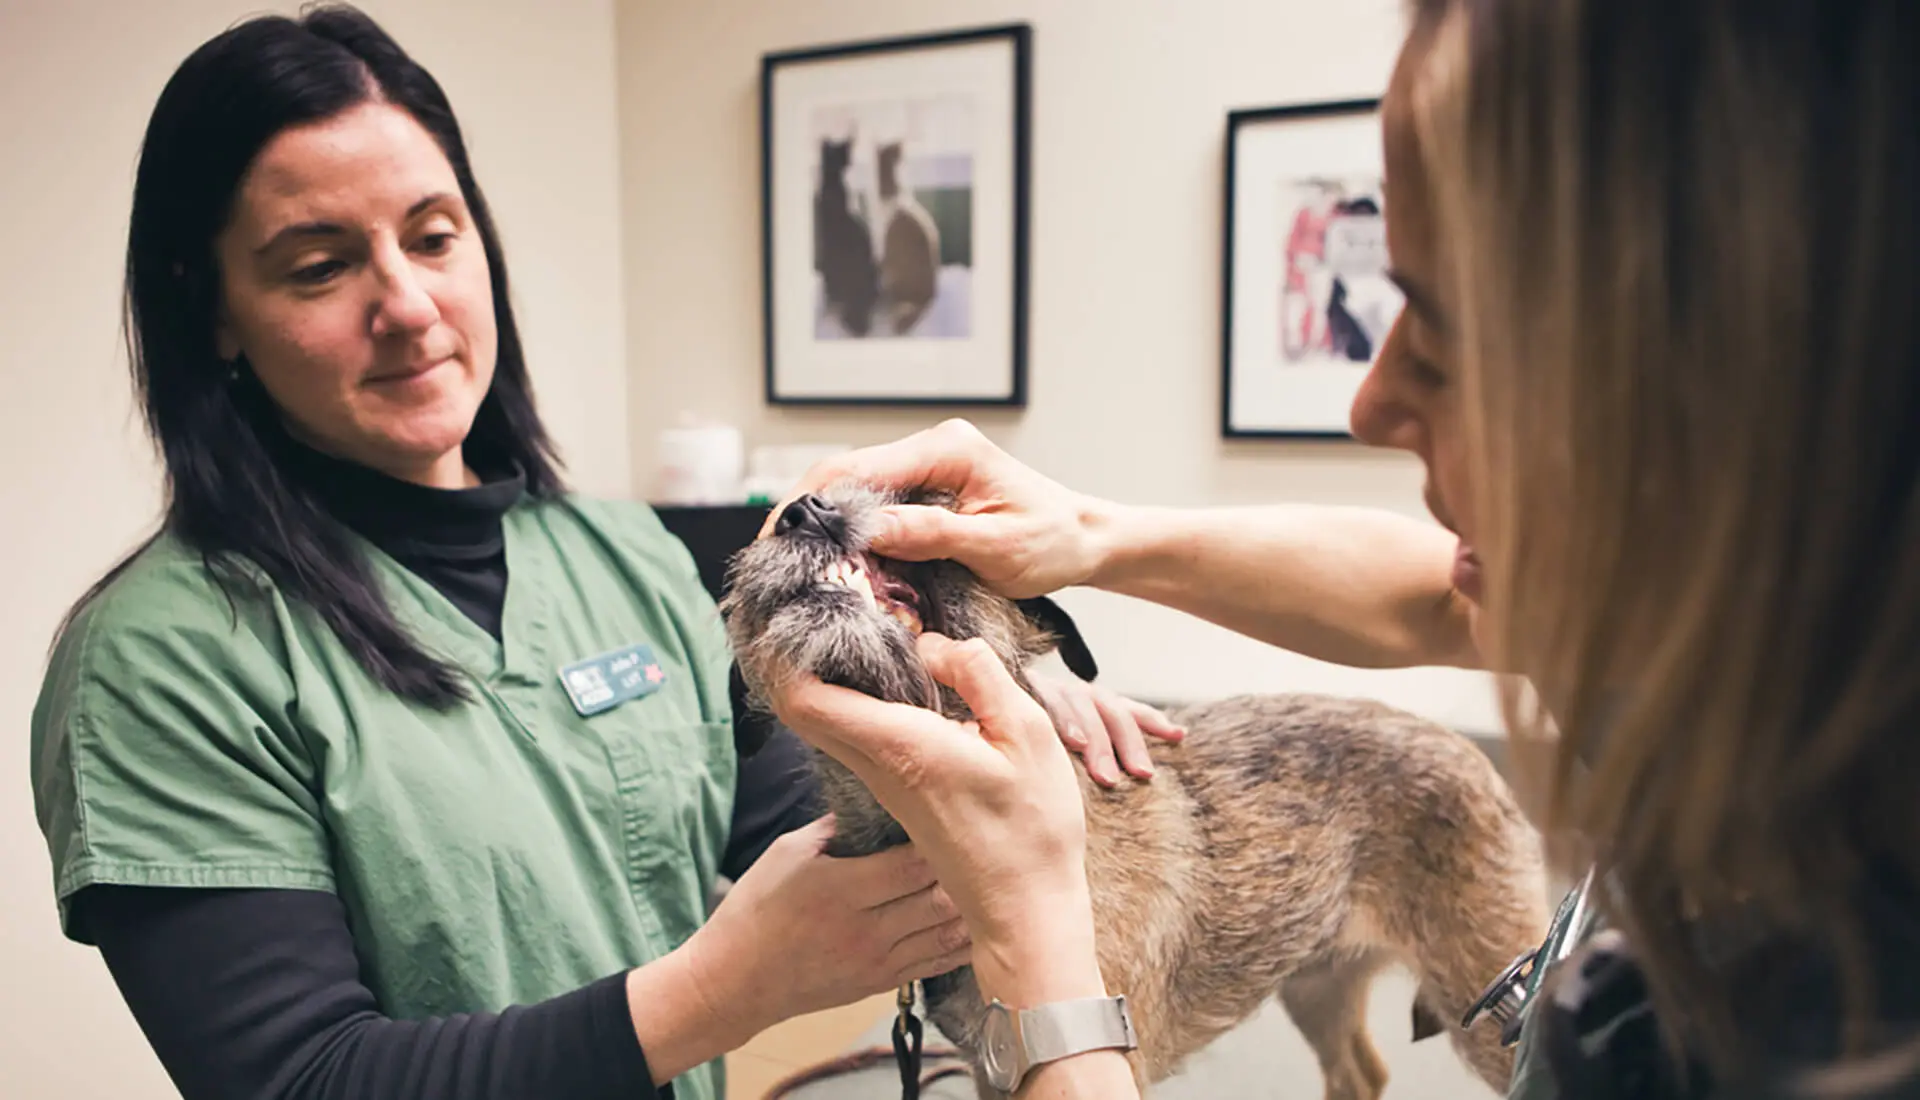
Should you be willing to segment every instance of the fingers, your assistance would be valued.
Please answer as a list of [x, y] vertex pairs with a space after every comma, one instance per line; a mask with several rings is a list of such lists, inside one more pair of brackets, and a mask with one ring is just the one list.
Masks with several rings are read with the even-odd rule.
[[910, 981], [927, 979], [952, 972], [971, 963], [971, 944], [966, 947], [934, 958], [925, 962], [909, 966], [898, 973], [892, 984], [897, 985]]
[[1124, 705], [1144, 734], [1164, 741], [1179, 742], [1185, 738], [1187, 730], [1158, 709], [1131, 699], [1119, 697], [1120, 704]]
[[921, 505], [899, 505], [885, 509], [871, 539], [872, 549], [888, 557], [908, 561], [947, 559], [966, 561], [990, 545], [995, 518], [954, 512], [944, 508]]
[[971, 942], [969, 933], [956, 905], [943, 889], [935, 885], [909, 896], [895, 900], [875, 911], [878, 925], [876, 935], [881, 942], [892, 942], [886, 963], [889, 970], [916, 978], [936, 975], [964, 964]]
[[[897, 944], [915, 935], [959, 920], [960, 912], [953, 900], [942, 888], [935, 884], [891, 901], [873, 909], [878, 928], [876, 938], [883, 942]], [[959, 943], [948, 943], [941, 950], [953, 950], [963, 945]]]
[[980, 466], [993, 463], [1001, 453], [970, 421], [954, 418], [896, 441], [859, 449], [825, 459], [807, 471], [791, 490], [769, 513], [758, 536], [768, 535], [787, 504], [803, 494], [817, 492], [845, 479], [884, 489], [925, 489], [962, 493], [978, 475]]
[[1154, 768], [1146, 746], [1144, 735], [1129, 709], [1118, 696], [1096, 690], [1091, 695], [1093, 704], [1100, 714], [1119, 765], [1129, 774], [1141, 779], [1152, 778]]
[[852, 690], [811, 679], [794, 683], [773, 700], [777, 716], [784, 725], [846, 766], [884, 798], [885, 792], [874, 785], [883, 773], [902, 786], [915, 787], [928, 750], [956, 733], [956, 724], [923, 708], [885, 702]]
[[863, 448], [824, 460], [803, 476], [796, 492], [814, 492], [840, 480], [853, 479], [884, 488], [906, 489], [921, 488], [959, 492], [973, 476], [977, 462], [996, 449], [968, 420], [955, 418], [890, 443]]
[[1081, 752], [1087, 747], [1089, 725], [1083, 716], [1077, 713], [1072, 689], [1054, 677], [1029, 673], [1029, 683], [1054, 723], [1057, 734], [1062, 742], [1075, 752]]
[[959, 642], [928, 632], [917, 639], [918, 652], [936, 681], [958, 692], [973, 713], [984, 736], [991, 740], [1014, 743], [1033, 749], [1042, 735], [1048, 742], [1056, 739], [1052, 724], [1037, 702], [1020, 688], [992, 648], [978, 638]]
[[836, 819], [833, 814], [829, 813], [789, 833], [782, 839], [813, 852], [821, 851], [835, 834]]
[[911, 935], [898, 942], [887, 955], [886, 964], [902, 981], [941, 974], [965, 964], [970, 955], [971, 937], [963, 921], [956, 919]]
[[1087, 731], [1082, 750], [1088, 773], [1096, 782], [1108, 788], [1117, 785], [1120, 777], [1115, 757], [1114, 730], [1097, 706], [1097, 694], [1086, 684], [1068, 684], [1061, 691], [1073, 713], [1073, 721]]
[[[936, 880], [932, 868], [919, 857], [911, 845], [902, 845], [873, 855], [834, 861], [849, 880], [843, 887], [849, 900], [861, 907], [873, 910], [883, 918], [919, 912], [911, 907], [899, 908], [918, 898], [921, 909], [943, 903], [932, 897]], [[930, 917], [925, 922], [902, 929], [900, 935], [936, 920]], [[941, 921], [956, 916], [955, 912], [936, 916]]]

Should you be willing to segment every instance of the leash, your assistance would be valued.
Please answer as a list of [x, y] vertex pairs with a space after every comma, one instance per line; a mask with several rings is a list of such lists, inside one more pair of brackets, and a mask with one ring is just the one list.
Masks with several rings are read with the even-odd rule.
[[875, 1047], [841, 1056], [800, 1071], [779, 1082], [764, 1096], [762, 1100], [784, 1100], [802, 1086], [859, 1072], [891, 1060], [899, 1070], [903, 1100], [920, 1100], [922, 1090], [941, 1079], [970, 1075], [970, 1070], [963, 1064], [949, 1064], [923, 1073], [923, 1064], [927, 1059], [958, 1060], [961, 1056], [958, 1050], [947, 1047], [924, 1048], [924, 1023], [913, 1012], [916, 997], [913, 982], [900, 986], [896, 998], [898, 1012], [891, 1031], [892, 1049]]
[[901, 1080], [902, 1100], [918, 1100], [922, 1084], [920, 1077], [923, 1058], [924, 1026], [912, 1010], [915, 1000], [915, 986], [911, 980], [900, 986], [897, 995], [898, 1013], [892, 1031], [892, 1045]]
[[[842, 1056], [796, 1072], [773, 1086], [760, 1100], [788, 1100], [798, 1089], [811, 1084], [856, 1074], [893, 1061], [895, 1055], [887, 1048], [876, 1046]], [[939, 1067], [924, 1074], [918, 1082], [923, 1090], [944, 1078], [969, 1076], [970, 1072], [964, 1065], [953, 1064]], [[959, 1059], [959, 1051], [934, 1047], [927, 1052], [928, 1058]]]

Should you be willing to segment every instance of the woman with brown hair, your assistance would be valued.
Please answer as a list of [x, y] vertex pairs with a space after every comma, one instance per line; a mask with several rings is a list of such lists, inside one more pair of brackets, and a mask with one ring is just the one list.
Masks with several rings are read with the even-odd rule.
[[[824, 466], [808, 486], [846, 475], [954, 490], [960, 513], [901, 508], [878, 548], [900, 558], [955, 557], [1011, 596], [1085, 584], [1151, 599], [1291, 649], [1356, 665], [1468, 664], [1502, 670], [1510, 727], [1542, 756], [1543, 827], [1579, 838], [1598, 884], [1584, 896], [1597, 928], [1530, 1000], [1512, 1096], [1920, 1095], [1920, 854], [1912, 805], [1920, 769], [1920, 364], [1914, 268], [1920, 249], [1920, 12], [1900, 0], [1421, 0], [1384, 106], [1390, 252], [1408, 303], [1352, 409], [1356, 435], [1423, 460], [1433, 514], [1457, 538], [1388, 517], [1322, 510], [1146, 511], [1074, 494], [1019, 465], [966, 425], [952, 424]], [[1101, 996], [1082, 863], [1084, 826], [1071, 775], [1040, 710], [982, 653], [929, 637], [927, 664], [974, 705], [978, 731], [815, 684], [780, 699], [783, 717], [861, 774], [913, 836], [968, 919], [983, 990], [1017, 1008]], [[1134, 1096], [1123, 1060], [1096, 1050], [1035, 1067], [1026, 1096]]]

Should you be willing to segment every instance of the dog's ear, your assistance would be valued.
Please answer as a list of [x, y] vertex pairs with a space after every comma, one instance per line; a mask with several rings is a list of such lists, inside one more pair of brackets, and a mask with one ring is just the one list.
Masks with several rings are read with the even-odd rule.
[[733, 719], [734, 738], [738, 759], [748, 759], [760, 751], [772, 736], [776, 726], [775, 719], [751, 705], [747, 686], [736, 661], [729, 666], [729, 696]]
[[1445, 1032], [1446, 1028], [1436, 1013], [1429, 1007], [1416, 1001], [1412, 1008], [1412, 1041], [1417, 1043]]
[[1046, 596], [1015, 601], [1021, 612], [1056, 638], [1058, 651], [1067, 668], [1082, 680], [1091, 682], [1098, 677], [1098, 665], [1072, 618], [1054, 601]]

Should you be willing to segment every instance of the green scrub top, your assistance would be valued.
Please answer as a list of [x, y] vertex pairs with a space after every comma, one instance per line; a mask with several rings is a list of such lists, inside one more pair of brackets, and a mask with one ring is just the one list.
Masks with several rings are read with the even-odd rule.
[[[368, 677], [312, 610], [283, 596], [263, 577], [231, 604], [194, 551], [163, 534], [79, 614], [56, 648], [32, 721], [32, 771], [39, 821], [49, 844], [62, 923], [68, 936], [85, 942], [68, 909], [72, 894], [92, 884], [318, 889], [337, 893], [347, 912], [366, 983], [395, 1019], [490, 1011], [546, 999], [666, 955], [701, 926], [730, 826], [736, 767], [727, 689], [729, 657], [720, 620], [687, 552], [645, 506], [570, 498], [522, 501], [503, 518], [508, 585], [499, 643], [436, 591], [369, 543], [361, 543], [390, 606], [415, 640], [460, 670], [472, 699], [440, 712], [393, 695]], [[664, 674], [656, 691], [584, 718], [560, 683], [560, 668], [638, 643], [648, 646]], [[674, 1081], [681, 1100], [719, 1100], [725, 1089], [717, 1060]]]

